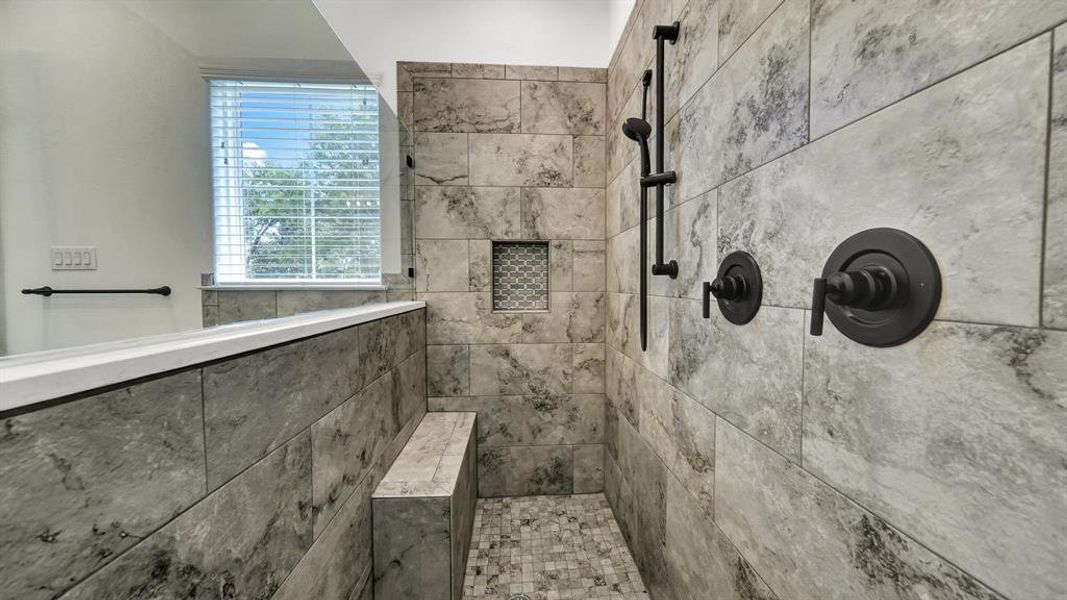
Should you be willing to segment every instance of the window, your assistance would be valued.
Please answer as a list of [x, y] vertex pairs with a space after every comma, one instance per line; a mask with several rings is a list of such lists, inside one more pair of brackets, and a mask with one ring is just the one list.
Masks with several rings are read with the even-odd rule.
[[214, 79], [209, 81], [213, 158], [216, 281], [220, 284], [321, 283], [380, 283], [381, 265], [378, 95], [371, 84], [314, 84]]

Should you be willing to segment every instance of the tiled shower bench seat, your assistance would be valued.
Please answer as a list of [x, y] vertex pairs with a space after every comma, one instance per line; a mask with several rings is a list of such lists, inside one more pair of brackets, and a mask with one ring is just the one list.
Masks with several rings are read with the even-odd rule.
[[430, 412], [425, 415], [413, 434], [372, 495], [372, 515], [375, 597], [388, 599], [457, 600], [461, 598], [466, 559], [470, 544], [476, 499], [475, 432], [475, 412]]

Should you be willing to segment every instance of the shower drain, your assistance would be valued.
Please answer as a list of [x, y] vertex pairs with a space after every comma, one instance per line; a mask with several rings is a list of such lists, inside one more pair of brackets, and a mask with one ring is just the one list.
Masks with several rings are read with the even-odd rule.
[[519, 594], [515, 594], [510, 596], [508, 600], [530, 600], [530, 597], [524, 594], [520, 593]]

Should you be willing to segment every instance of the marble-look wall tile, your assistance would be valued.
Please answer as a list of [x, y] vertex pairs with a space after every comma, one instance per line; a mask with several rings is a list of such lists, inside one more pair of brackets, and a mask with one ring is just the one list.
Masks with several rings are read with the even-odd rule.
[[[271, 599], [276, 600], [304, 600], [311, 598], [318, 600], [355, 600], [368, 583], [369, 573], [372, 569], [372, 555], [370, 496], [376, 479], [372, 474], [361, 481], [358, 486], [341, 505], [336, 515], [317, 537], [314, 543]], [[317, 456], [314, 460], [318, 469]]]
[[782, 600], [821, 598], [829, 600], [931, 598], [961, 600], [1004, 600], [1001, 596], [836, 491], [719, 418], [716, 428], [716, 522]]
[[[549, 291], [554, 292], [570, 292], [573, 288], [573, 259], [574, 255], [573, 251], [574, 243], [570, 240], [552, 240], [549, 244]], [[550, 300], [549, 308], [554, 312], [556, 308], [555, 304]]]
[[604, 337], [606, 301], [604, 292], [551, 292], [550, 297], [551, 313], [527, 313], [522, 315], [523, 328], [522, 343], [570, 342], [581, 343], [603, 342]]
[[[639, 292], [640, 270], [640, 231], [634, 227], [616, 236], [608, 239], [606, 246], [606, 288], [608, 292], [627, 293], [635, 293]], [[655, 260], [653, 255], [649, 260], [649, 266]]]
[[637, 225], [639, 218], [640, 207], [639, 186], [639, 161], [631, 161], [622, 172], [609, 183], [606, 188], [606, 237], [613, 237]]
[[718, 57], [720, 63], [726, 62], [733, 54], [781, 4], [783, 0], [720, 0], [719, 7], [718, 42]]
[[426, 351], [423, 349], [413, 354], [394, 368], [390, 373], [393, 380], [392, 384], [394, 388], [392, 413], [394, 421], [395, 430], [400, 431], [412, 423], [417, 424], [426, 411], [427, 407], [426, 380]]
[[468, 291], [470, 284], [468, 245], [467, 240], [417, 240], [415, 246], [416, 259], [415, 272], [415, 289], [420, 292], [461, 291]]
[[487, 132], [510, 133], [520, 131], [520, 82], [496, 80], [416, 79], [414, 84], [414, 118], [415, 130], [421, 132]]
[[203, 377], [208, 489], [216, 488], [356, 393], [362, 386], [362, 363], [357, 328], [354, 327], [204, 367]]
[[7, 598], [53, 598], [118, 555], [205, 495], [200, 371], [191, 371], [3, 419], [0, 441], [0, 532], [0, 596]]
[[453, 78], [480, 79], [505, 79], [505, 66], [494, 64], [481, 64], [453, 63], [451, 73]]
[[605, 184], [606, 170], [606, 145], [604, 136], [587, 136], [583, 135], [574, 138], [574, 187], [586, 187], [603, 188]]
[[[481, 186], [538, 186], [567, 187], [573, 184], [573, 137], [564, 135], [509, 134], [470, 134], [470, 184]], [[466, 164], [466, 152], [462, 160]]]
[[640, 407], [640, 398], [638, 394], [638, 368], [635, 363], [614, 349], [606, 348], [606, 397], [611, 404], [630, 424], [635, 429], [639, 427]]
[[602, 492], [604, 485], [604, 444], [583, 444], [573, 446], [574, 476], [574, 494], [580, 494]]
[[[663, 289], [668, 295], [701, 299], [703, 282], [714, 280], [717, 276], [720, 257], [715, 242], [717, 235], [717, 190], [712, 190], [665, 212], [665, 250], [668, 254], [667, 259], [676, 259], [679, 265], [679, 273], [677, 279], [654, 278], [658, 283], [665, 284]], [[730, 248], [722, 253], [723, 257], [740, 248]], [[650, 248], [654, 243], [654, 236], [650, 236]], [[655, 253], [650, 251], [650, 262]]]
[[469, 394], [469, 346], [463, 345], [433, 345], [427, 347], [427, 395], [432, 396], [465, 396]]
[[397, 117], [401, 124], [410, 132], [414, 131], [414, 92], [397, 92]]
[[1061, 466], [1067, 461], [1067, 411], [1063, 408], [1067, 397], [1067, 333], [936, 322], [912, 342], [889, 350], [858, 346], [834, 330], [808, 342], [804, 403], [804, 466], [825, 481], [884, 517], [976, 577], [1013, 598], [1051, 598], [1067, 595], [1061, 549], [1067, 546], [1067, 474]]
[[808, 139], [808, 86], [809, 0], [787, 0], [753, 36], [711, 79], [682, 110], [679, 133], [681, 140], [679, 162], [684, 178], [679, 179], [677, 192], [684, 201], [804, 144]]
[[[812, 137], [818, 137], [875, 111], [1000, 52], [1047, 29], [1049, 25], [1067, 19], [1067, 2], [1056, 0], [1035, 2], [1030, 0], [909, 0], [903, 5], [831, 0], [814, 0], [812, 10]], [[1002, 92], [1012, 88], [999, 84], [992, 92]]]
[[599, 240], [604, 238], [605, 194], [603, 189], [585, 188], [523, 188], [521, 193], [522, 207], [522, 226], [523, 236], [530, 239], [582, 239]]
[[[63, 597], [74, 600], [195, 597], [209, 590], [235, 598], [270, 598], [312, 544], [311, 499], [311, 436], [304, 432], [256, 464], [95, 573]], [[211, 532], [210, 544], [204, 539]]]
[[638, 301], [634, 294], [624, 293], [612, 293], [607, 294], [608, 305], [605, 329], [605, 343], [610, 347], [625, 354], [628, 349], [634, 345], [633, 339], [637, 334], [638, 324], [635, 320], [638, 316]]
[[282, 317], [321, 310], [355, 307], [375, 303], [385, 302], [387, 298], [385, 291], [373, 290], [278, 290], [276, 294], [277, 316]]
[[619, 421], [619, 464], [622, 475], [628, 482], [633, 495], [629, 542], [643, 579], [650, 592], [658, 597], [667, 596], [669, 587], [665, 548], [666, 510], [666, 481], [668, 474], [666, 467], [644, 440], [624, 419]]
[[506, 446], [502, 447], [478, 447], [478, 489], [480, 497], [550, 494], [573, 494], [573, 455], [571, 446]]
[[512, 80], [556, 81], [558, 78], [558, 67], [554, 66], [513, 65], [506, 65], [506, 79]]
[[469, 290], [473, 292], [478, 291], [492, 291], [492, 244], [490, 240], [470, 240], [468, 248]]
[[473, 536], [473, 528], [478, 494], [476, 442], [474, 436], [468, 436], [467, 446], [464, 452], [463, 463], [453, 495], [451, 506], [451, 554], [452, 600], [462, 600], [467, 562]]
[[573, 291], [605, 291], [606, 243], [601, 240], [574, 240], [573, 245]]
[[831, 250], [847, 236], [871, 227], [895, 227], [908, 232], [927, 244], [941, 268], [943, 287], [939, 316], [948, 319], [1037, 326], [1044, 164], [1048, 103], [1049, 40], [1045, 36], [1016, 48], [722, 187], [719, 191], [719, 250], [744, 248], [758, 259], [765, 281], [764, 304], [808, 307], [812, 275], [820, 272]]
[[715, 415], [701, 405], [646, 370], [641, 369], [638, 375], [638, 394], [640, 398], [639, 432], [667, 467], [710, 518], [713, 512], [714, 490], [714, 432]]
[[[650, 37], [654, 25], [671, 23], [671, 0], [644, 0], [635, 8], [632, 22], [620, 41], [608, 75], [609, 115], [619, 116], [619, 111], [633, 90], [639, 87], [642, 70], [653, 67], [652, 62], [655, 56], [655, 41]], [[650, 115], [655, 114], [650, 107]], [[635, 116], [640, 113], [631, 113]]]
[[202, 306], [202, 326], [204, 328], [217, 326], [220, 324], [219, 319], [219, 309], [217, 305], [212, 306]]
[[[620, 414], [613, 403], [609, 400], [605, 406], [604, 439], [606, 455], [606, 459], [618, 461], [618, 442], [619, 438], [618, 433]], [[606, 471], [605, 476], [605, 485], [607, 485], [608, 475]], [[606, 401], [609, 398], [605, 396]]]
[[362, 381], [368, 384], [391, 369], [418, 349], [425, 346], [425, 312], [420, 310], [406, 313], [358, 325], [358, 338], [361, 367], [363, 372]]
[[218, 324], [225, 324], [244, 321], [277, 318], [276, 291], [223, 291], [218, 293]]
[[429, 600], [451, 600], [451, 557], [450, 534], [450, 498], [446, 496], [375, 499], [372, 503], [374, 544], [375, 598], [425, 598]]
[[778, 600], [774, 594], [711, 519], [701, 506], [694, 502], [683, 486], [672, 476], [667, 476], [665, 543], [669, 585], [674, 598], [714, 598], [718, 600]]
[[719, 65], [718, 52], [719, 13], [721, 0], [688, 0], [677, 17], [681, 27], [677, 42], [668, 50], [665, 74], [666, 85], [665, 94], [665, 114], [669, 117], [690, 100], [696, 91], [702, 87], [717, 69]]
[[415, 133], [415, 155], [417, 159], [415, 166], [415, 185], [468, 185], [468, 135], [464, 133]]
[[520, 341], [522, 333], [522, 324], [521, 315], [514, 313], [493, 313], [490, 292], [471, 292], [467, 293], [418, 293], [418, 299], [426, 301], [427, 343], [435, 344], [507, 343]]
[[542, 446], [576, 444], [597, 444], [603, 441], [604, 397], [598, 394], [556, 394], [550, 395], [476, 396], [457, 398], [435, 398], [433, 407], [455, 411], [477, 412], [477, 442], [479, 447], [514, 446]]
[[[642, 96], [641, 89], [634, 89], [626, 103], [622, 108], [621, 113], [615, 117], [609, 117], [609, 126], [606, 133], [607, 165], [607, 177], [609, 181], [619, 174], [627, 165], [633, 162], [639, 163], [632, 167], [635, 178], [639, 171], [640, 153], [638, 144], [624, 135], [621, 129], [621, 125], [627, 118], [640, 116], [642, 108]], [[650, 90], [650, 94], [648, 100], [647, 115], [654, 120], [655, 110], [655, 95]]]
[[1049, 144], [1048, 184], [1046, 216], [1043, 305], [1042, 325], [1067, 330], [1067, 24], [1055, 29], [1054, 42], [1052, 108]]
[[451, 77], [452, 67], [452, 63], [432, 62], [398, 62], [398, 90], [403, 91], [413, 91], [413, 80], [415, 77], [424, 78], [447, 78]]
[[470, 386], [472, 395], [494, 395], [525, 394], [534, 395], [571, 393], [573, 386], [573, 347], [569, 344], [491, 344], [471, 346]]
[[415, 214], [415, 230], [419, 239], [486, 239], [517, 238], [520, 233], [520, 206], [519, 190], [515, 188], [471, 187], [423, 187], [416, 187]]
[[605, 341], [608, 345], [617, 349], [646, 369], [665, 379], [669, 377], [670, 341], [670, 303], [666, 297], [652, 296], [648, 297], [647, 314], [647, 346], [643, 351], [640, 344], [639, 315], [639, 300], [636, 294], [609, 294], [606, 321]]
[[634, 520], [633, 493], [626, 479], [622, 476], [621, 471], [615, 458], [609, 454], [605, 459], [605, 479], [604, 492], [615, 517], [616, 521], [625, 540], [632, 553], [634, 533], [632, 529]]
[[573, 346], [574, 356], [574, 393], [605, 393], [605, 348], [603, 343], [580, 343]]
[[396, 392], [393, 377], [381, 377], [367, 387], [359, 394], [348, 400], [311, 426], [314, 468], [312, 484], [314, 530], [317, 537], [377, 463], [398, 431], [397, 425], [393, 418], [393, 403]]
[[599, 83], [606, 84], [607, 80], [607, 69], [601, 68], [575, 67], [558, 67], [558, 76], [560, 81], [570, 81]]
[[793, 460], [800, 459], [801, 419], [802, 353], [805, 332], [803, 311], [763, 306], [753, 321], [741, 328], [721, 318], [702, 319], [700, 301], [685, 299], [671, 300], [670, 317], [673, 343], [670, 349], [670, 382], [712, 411], [730, 421], [751, 435]]
[[604, 85], [596, 83], [523, 81], [522, 86], [522, 132], [527, 133], [585, 135], [604, 135], [606, 122], [606, 89]]

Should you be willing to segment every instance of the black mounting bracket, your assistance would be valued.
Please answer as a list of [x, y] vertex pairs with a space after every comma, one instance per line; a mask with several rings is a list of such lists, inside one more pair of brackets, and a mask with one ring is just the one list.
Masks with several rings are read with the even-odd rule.
[[758, 312], [761, 305], [763, 284], [760, 269], [754, 257], [743, 251], [737, 251], [728, 255], [720, 264], [716, 280], [703, 283], [703, 318], [710, 318], [710, 297], [715, 296], [720, 311], [731, 323], [742, 325], [751, 321]]
[[677, 41], [680, 29], [680, 22], [676, 21], [669, 25], [654, 25], [653, 30], [652, 37], [657, 40], [661, 39], [667, 41], [673, 45]]
[[817, 336], [822, 334], [824, 313], [842, 334], [858, 343], [878, 347], [887, 347], [903, 344], [921, 333], [933, 319], [938, 309], [941, 295], [941, 276], [936, 260], [924, 244], [916, 238], [902, 231], [889, 228], [876, 228], [857, 233], [840, 244], [827, 260], [821, 277], [814, 280], [810, 334]]

